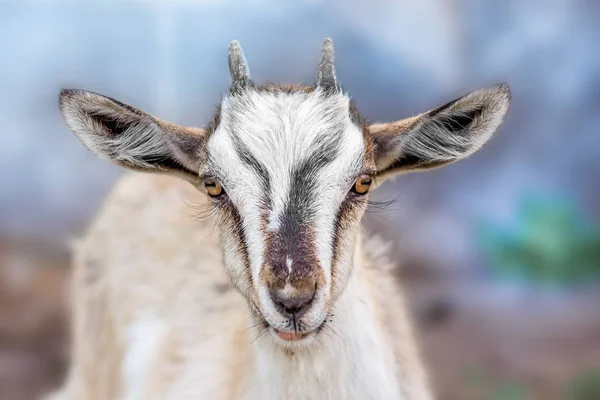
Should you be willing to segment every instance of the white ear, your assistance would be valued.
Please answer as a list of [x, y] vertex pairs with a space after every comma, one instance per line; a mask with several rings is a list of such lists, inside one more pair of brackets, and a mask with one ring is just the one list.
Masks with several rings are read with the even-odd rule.
[[205, 144], [205, 132], [199, 129], [182, 127], [162, 121], [142, 111], [107, 97], [92, 92], [76, 90], [62, 90], [59, 98], [60, 110], [67, 125], [91, 152], [118, 165], [131, 169], [149, 172], [162, 172], [176, 174], [194, 182], [199, 179], [198, 174], [202, 152]]
[[375, 159], [377, 170], [377, 183], [394, 174], [443, 166], [466, 157], [478, 150], [494, 133], [508, 111], [510, 100], [510, 91], [507, 84], [477, 90], [437, 108], [418, 116], [386, 124], [377, 124], [369, 126], [369, 132], [375, 145]]

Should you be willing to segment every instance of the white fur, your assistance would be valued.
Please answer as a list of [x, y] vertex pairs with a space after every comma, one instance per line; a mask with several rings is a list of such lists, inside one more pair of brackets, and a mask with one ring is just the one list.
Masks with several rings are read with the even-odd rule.
[[76, 305], [74, 358], [69, 384], [57, 399], [76, 400], [114, 399], [175, 400], [215, 399], [220, 400], [340, 399], [349, 400], [380, 399], [431, 400], [398, 287], [388, 272], [388, 261], [377, 256], [381, 243], [370, 241], [364, 249], [375, 249], [366, 255], [357, 239], [358, 227], [344, 245], [352, 246], [354, 273], [333, 307], [333, 312], [321, 333], [299, 343], [286, 343], [271, 332], [265, 332], [248, 317], [245, 300], [234, 289], [222, 290], [228, 285], [222, 267], [236, 251], [225, 248], [221, 255], [217, 250], [219, 236], [211, 233], [213, 222], [199, 223], [187, 217], [181, 197], [206, 204], [206, 200], [189, 185], [161, 175], [129, 174], [121, 179], [77, 252], [75, 268]]
[[166, 331], [166, 326], [161, 320], [150, 314], [139, 317], [127, 328], [126, 335], [126, 345], [127, 347], [123, 364], [123, 375], [125, 387], [125, 394], [122, 400], [144, 400], [144, 389], [146, 385], [150, 367], [158, 353], [158, 349], [162, 338]]
[[286, 265], [288, 269], [289, 274], [293, 273], [292, 272], [292, 267], [293, 263], [292, 259], [288, 256], [286, 259]]
[[377, 329], [377, 322], [374, 318], [374, 305], [366, 294], [364, 286], [355, 275], [350, 281], [344, 293], [336, 304], [335, 316], [329, 326], [306, 348], [301, 356], [291, 358], [281, 351], [281, 347], [287, 344], [277, 342], [278, 337], [263, 335], [254, 345], [262, 393], [260, 398], [297, 400], [306, 399], [325, 399], [398, 400], [403, 399], [397, 377], [397, 370], [393, 354], [389, 350], [390, 345]]

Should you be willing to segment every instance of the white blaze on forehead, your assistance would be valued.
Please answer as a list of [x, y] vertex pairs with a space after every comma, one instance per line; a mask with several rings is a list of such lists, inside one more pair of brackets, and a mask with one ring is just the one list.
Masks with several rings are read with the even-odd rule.
[[[336, 155], [331, 162], [318, 170], [311, 178], [312, 191], [317, 194], [313, 200], [316, 210], [316, 219], [313, 223], [316, 229], [319, 261], [327, 269], [331, 260], [331, 245], [334, 222], [339, 206], [352, 184], [351, 179], [360, 171], [364, 149], [364, 141], [361, 129], [352, 122], [349, 110], [349, 98], [342, 94], [326, 96], [318, 90], [310, 93], [296, 92], [290, 93], [250, 90], [242, 95], [224, 98], [221, 108], [220, 124], [207, 142], [212, 166], [222, 175], [224, 188], [238, 209], [242, 219], [254, 279], [256, 283], [263, 259], [264, 239], [262, 232], [262, 222], [267, 215], [267, 229], [277, 230], [289, 197], [294, 169], [301, 165], [325, 143], [335, 140]], [[237, 154], [235, 139], [264, 169], [268, 175], [270, 188], [266, 188], [264, 181], [258, 172]], [[270, 210], [264, 210], [264, 198], [269, 197]]]

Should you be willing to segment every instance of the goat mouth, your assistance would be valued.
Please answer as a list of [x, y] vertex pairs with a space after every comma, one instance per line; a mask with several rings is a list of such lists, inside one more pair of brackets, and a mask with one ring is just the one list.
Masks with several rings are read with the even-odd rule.
[[309, 330], [298, 330], [296, 324], [294, 330], [279, 330], [269, 323], [262, 313], [259, 307], [255, 303], [251, 301], [250, 304], [251, 305], [250, 309], [258, 321], [255, 326], [261, 325], [263, 329], [269, 331], [274, 336], [282, 341], [287, 343], [300, 342], [311, 337], [315, 337], [322, 331], [329, 318], [325, 318], [320, 325], [313, 329]]
[[280, 331], [274, 328], [272, 328], [274, 333], [280, 338], [285, 341], [293, 342], [301, 340], [312, 333], [312, 331], [310, 332], [288, 332]]
[[270, 329], [278, 338], [286, 342], [298, 342], [308, 338], [313, 337], [319, 334], [327, 321], [323, 321], [318, 327], [309, 331], [287, 331], [279, 330], [271, 326]]

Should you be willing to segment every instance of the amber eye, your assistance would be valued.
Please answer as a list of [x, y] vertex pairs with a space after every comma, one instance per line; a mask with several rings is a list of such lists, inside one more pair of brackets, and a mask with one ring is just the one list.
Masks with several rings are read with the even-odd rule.
[[372, 180], [370, 176], [366, 175], [361, 175], [356, 181], [352, 190], [354, 192], [358, 194], [366, 194], [368, 191], [372, 182]]
[[206, 190], [210, 197], [217, 197], [221, 196], [224, 192], [222, 186], [217, 180], [213, 179], [206, 179], [204, 185]]

